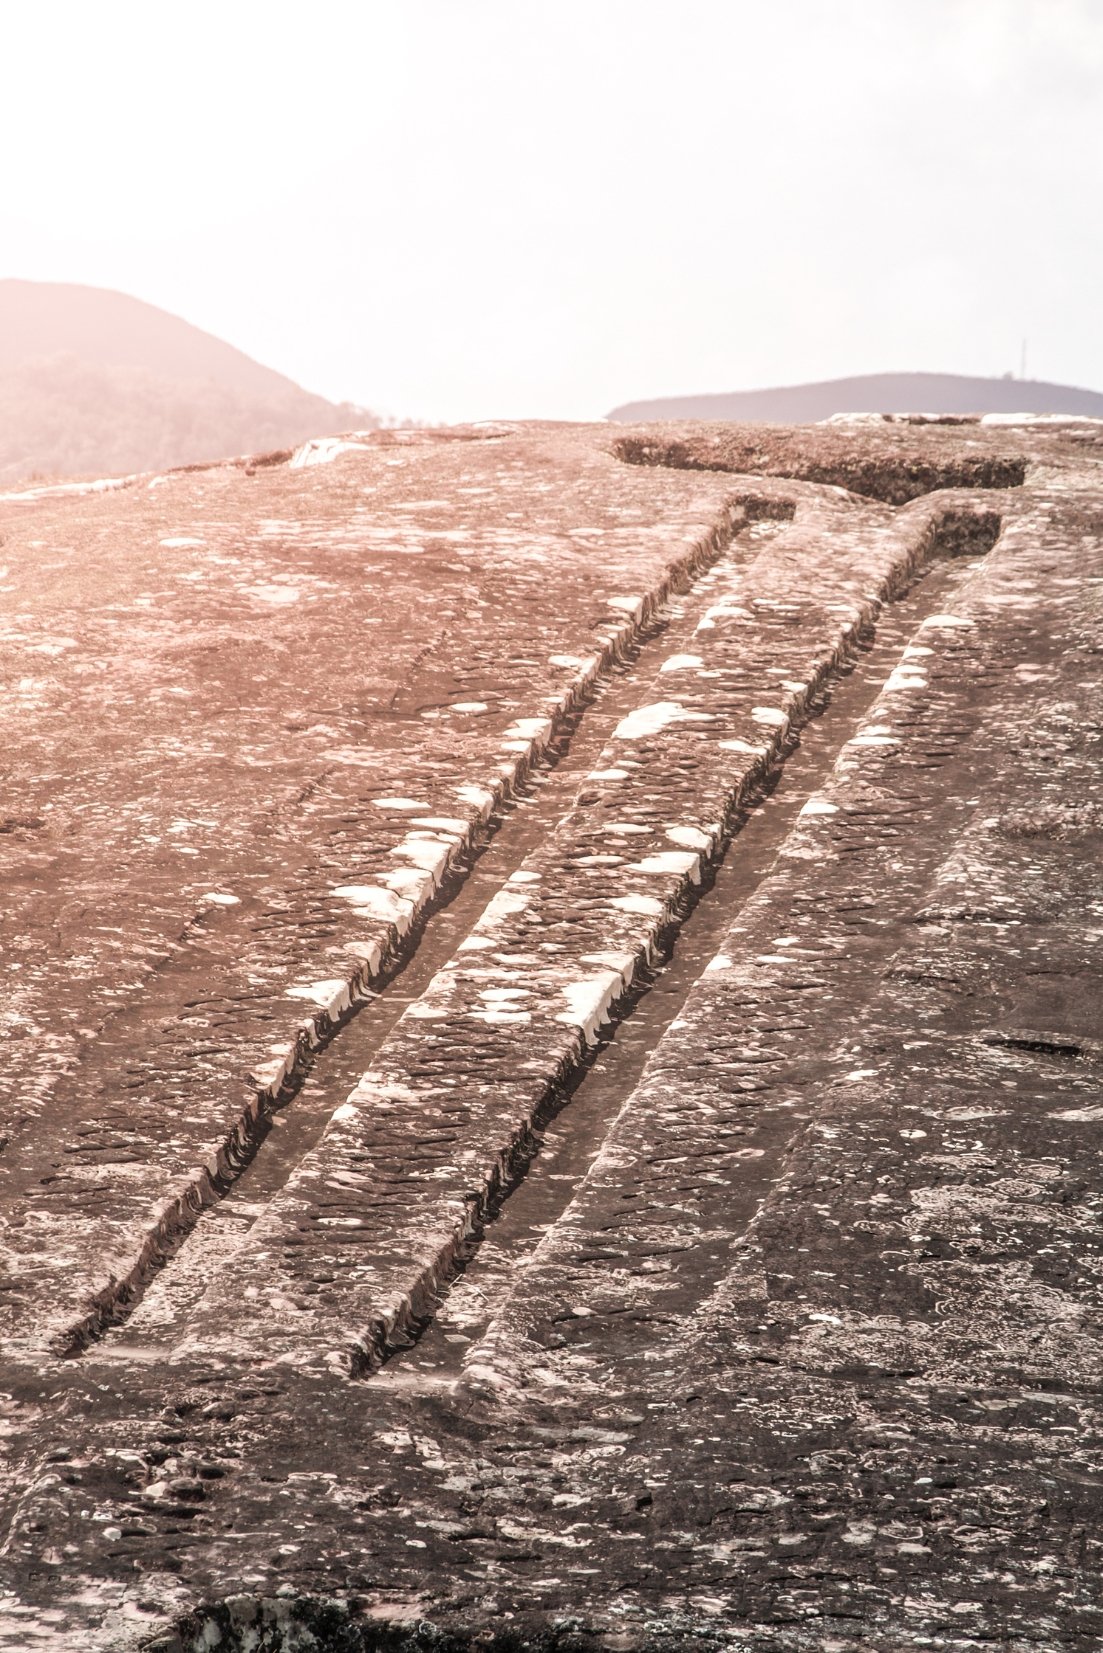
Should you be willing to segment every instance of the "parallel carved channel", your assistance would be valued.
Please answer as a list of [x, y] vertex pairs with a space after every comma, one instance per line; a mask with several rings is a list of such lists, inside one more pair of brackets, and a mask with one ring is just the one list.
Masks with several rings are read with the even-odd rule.
[[[415, 958], [365, 1014], [357, 1015], [322, 1054], [291, 1107], [274, 1115], [262, 1152], [255, 1153], [224, 1198], [202, 1219], [193, 1240], [155, 1282], [125, 1331], [109, 1341], [117, 1356], [151, 1356], [195, 1335], [189, 1328], [196, 1318], [210, 1322], [211, 1293], [219, 1300], [221, 1319], [225, 1293], [248, 1291], [248, 1253], [259, 1244], [270, 1250], [281, 1224], [280, 1209], [297, 1207], [323, 1171], [342, 1176], [332, 1133], [351, 1090], [373, 1111], [369, 1083], [398, 1063], [430, 1075], [440, 1070], [433, 1025], [443, 1013], [431, 1008], [458, 942], [467, 939], [453, 962], [453, 982], [473, 955], [466, 949], [490, 946], [483, 919], [470, 930], [480, 911], [521, 882], [543, 876], [521, 866], [554, 841], [560, 845], [557, 859], [549, 863], [549, 877], [568, 877], [563, 893], [570, 905], [572, 883], [586, 903], [571, 866], [603, 857], [587, 853], [601, 830], [587, 823], [592, 789], [578, 788], [611, 736], [638, 720], [649, 669], [658, 665], [658, 642], [670, 651], [663, 665], [699, 657], [687, 652], [711, 615], [732, 612], [730, 594], [716, 603], [716, 583], [731, 593], [742, 579], [741, 565], [726, 572], [722, 562], [690, 599], [657, 619], [652, 638], [579, 721], [556, 768], [521, 798], [450, 906], [429, 920]], [[562, 1112], [588, 1070], [601, 1068], [608, 1027], [623, 1019], [641, 1000], [668, 958], [675, 937], [690, 911], [713, 914], [712, 926], [727, 921], [739, 888], [760, 876], [742, 855], [731, 857], [721, 876], [720, 896], [699, 901], [730, 841], [752, 815], [769, 820], [770, 798], [803, 728], [822, 711], [836, 681], [850, 672], [870, 638], [881, 600], [894, 600], [892, 627], [876, 658], [890, 657], [903, 629], [918, 623], [953, 577], [941, 559], [984, 554], [999, 536], [998, 512], [950, 503], [926, 517], [909, 553], [888, 562], [882, 597], [864, 605], [860, 627], [846, 626], [837, 645], [821, 656], [799, 692], [788, 696], [783, 714], [771, 715], [772, 736], [735, 774], [741, 776], [710, 790], [709, 831], [696, 827], [699, 856], [659, 850], [651, 860], [671, 862], [667, 893], [661, 903], [649, 898], [656, 918], [634, 922], [641, 939], [624, 952], [628, 928], [615, 943], [621, 974], [578, 1034], [548, 1046], [546, 1057], [535, 1040], [533, 1053], [546, 1076], [535, 1076], [522, 1126], [510, 1128], [488, 1163], [483, 1191], [464, 1195], [459, 1222], [444, 1216], [437, 1260], [396, 1286], [398, 1300], [384, 1293], [390, 1307], [357, 1335], [351, 1359], [352, 1371], [368, 1371], [417, 1337], [434, 1312], [442, 1285], [465, 1267], [490, 1218], [513, 1204], [550, 1121]], [[585, 1084], [587, 1123], [576, 1101], [569, 1115], [570, 1171], [557, 1173], [565, 1190], [600, 1141], [601, 1121], [633, 1073], [631, 1061], [601, 1102], [602, 1087]], [[130, 1314], [140, 1294], [139, 1282], [135, 1282], [74, 1329], [69, 1350], [75, 1353]], [[876, 688], [873, 668], [850, 680], [830, 715], [816, 725], [825, 732], [823, 763], [844, 742], [863, 706], [846, 709], [847, 689], [860, 682], [869, 696]], [[480, 1037], [494, 1073], [493, 1043], [504, 1041], [502, 1060], [515, 1066], [520, 1056], [508, 1009], [511, 995], [523, 990], [503, 988], [508, 1013], [488, 1016]], [[700, 944], [683, 952], [684, 964], [673, 973], [661, 997], [670, 1015], [708, 944], [708, 921], [703, 921]], [[764, 547], [783, 530], [768, 522], [751, 529], [745, 558]], [[640, 1061], [657, 1034], [644, 1017], [636, 1050]], [[365, 1312], [352, 1302], [334, 1306], [340, 1322]], [[410, 1151], [420, 1164], [417, 1122], [410, 1120]], [[281, 1241], [285, 1263], [302, 1243], [289, 1235]], [[387, 1244], [387, 1213], [383, 1210], [369, 1220], [383, 1223], [379, 1244]], [[428, 1036], [428, 1066], [415, 1052]], [[716, 713], [688, 711], [684, 717], [712, 719]], [[791, 628], [783, 603], [776, 623]], [[599, 775], [616, 774], [605, 756]], [[645, 781], [662, 783], [659, 766]], [[401, 1175], [399, 1159], [384, 1180]], [[749, 742], [736, 740], [730, 744], [754, 752]], [[668, 703], [649, 699], [642, 711]], [[689, 876], [689, 862], [696, 860], [697, 874]], [[158, 1263], [172, 1253], [166, 1245]], [[772, 598], [763, 613], [778, 607]]]

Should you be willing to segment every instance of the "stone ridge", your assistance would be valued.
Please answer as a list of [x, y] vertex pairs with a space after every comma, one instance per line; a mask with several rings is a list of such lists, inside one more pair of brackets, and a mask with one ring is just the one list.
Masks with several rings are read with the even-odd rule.
[[[17, 805], [0, 840], [10, 871], [9, 943], [19, 950], [4, 1125], [4, 1456], [0, 1463], [0, 1648], [84, 1650], [651, 1649], [1085, 1649], [1098, 1645], [1099, 970], [1101, 487], [1094, 432], [889, 427], [830, 434], [656, 427], [638, 465], [598, 428], [524, 427], [373, 439], [313, 467], [215, 471], [119, 494], [0, 504], [18, 595], [8, 627], [13, 679], [42, 722], [8, 721]], [[609, 1125], [587, 1140], [587, 1062], [617, 1063], [617, 1018], [649, 984], [688, 908], [717, 900], [708, 869], [774, 784], [813, 714], [837, 756]], [[266, 1044], [287, 1043], [306, 1007], [302, 1075], [331, 1120], [259, 1197], [228, 1249], [201, 1216], [157, 1277], [134, 1262], [171, 1189], [226, 1140]], [[477, 1293], [481, 1256], [555, 1109], [560, 1134], [580, 1125], [559, 1205], [475, 1335], [419, 1336], [456, 1268]], [[415, 911], [480, 878], [476, 834], [487, 808], [523, 848], [455, 948]], [[576, 787], [528, 840], [526, 791], [561, 727], [573, 745], [615, 691], [617, 711]], [[830, 702], [833, 675], [855, 669], [888, 601], [909, 637], [871, 709], [856, 725]], [[384, 946], [429, 953], [436, 970], [373, 1043]], [[301, 1101], [273, 1070], [266, 1093], [274, 1122]], [[200, 1196], [215, 1202], [243, 1167], [228, 1154]], [[866, 484], [858, 495], [819, 474], [827, 464]], [[246, 1144], [261, 1170], [279, 1135]], [[352, 1095], [334, 1088], [368, 1051]]]

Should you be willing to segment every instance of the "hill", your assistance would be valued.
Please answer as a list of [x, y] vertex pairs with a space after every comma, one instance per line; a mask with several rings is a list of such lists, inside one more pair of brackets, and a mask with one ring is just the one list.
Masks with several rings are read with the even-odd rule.
[[1005, 413], [1061, 413], [1103, 417], [1103, 395], [1088, 390], [1038, 381], [984, 378], [932, 373], [904, 373], [868, 375], [765, 390], [662, 398], [628, 403], [614, 409], [607, 417], [614, 422], [697, 419], [796, 424], [817, 422], [838, 413], [870, 412]]
[[71, 476], [155, 469], [292, 445], [312, 436], [379, 424], [367, 411], [316, 396], [219, 339], [158, 308], [121, 293], [77, 285], [0, 280], [0, 483], [36, 476]]

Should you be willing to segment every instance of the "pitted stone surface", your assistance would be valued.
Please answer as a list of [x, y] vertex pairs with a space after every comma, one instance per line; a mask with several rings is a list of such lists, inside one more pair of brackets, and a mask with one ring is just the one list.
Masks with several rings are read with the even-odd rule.
[[[4, 1019], [28, 1061], [6, 1067], [0, 1103], [0, 1190], [10, 1212], [32, 1191], [33, 1208], [7, 1236], [6, 1340], [57, 1338], [90, 1316], [111, 1278], [125, 1281], [161, 1228], [171, 1230], [237, 1162], [262, 1106], [386, 962], [490, 810], [538, 755], [562, 715], [628, 641], [667, 586], [709, 563], [730, 534], [733, 488], [690, 489], [676, 473], [658, 489], [604, 455], [510, 447], [508, 438], [368, 447], [319, 470], [176, 474], [117, 496], [13, 504], [6, 536], [13, 596], [6, 664], [16, 688], [4, 733], [10, 786], [22, 801], [3, 844], [10, 965]], [[61, 1259], [75, 1289], [44, 1308], [41, 1284]]]
[[[157, 712], [168, 653], [119, 643], [83, 731], [46, 716], [36, 770], [30, 727], [17, 726], [12, 931], [29, 939], [21, 1013], [36, 1029], [10, 1045], [6, 1220], [0, 1647], [78, 1649], [659, 1648], [1077, 1650], [1098, 1646], [1100, 943], [1102, 497], [1095, 449], [1077, 433], [888, 426], [872, 431], [501, 429], [480, 439], [368, 444], [315, 467], [206, 472], [107, 496], [8, 503], [0, 533], [58, 565], [23, 595], [19, 636], [73, 637], [40, 674], [61, 708], [112, 605], [120, 630], [168, 591], [169, 569], [199, 572], [201, 537], [232, 559], [173, 599], [172, 647], [270, 619], [280, 660], [221, 675], [218, 645], [188, 668], [196, 719]], [[166, 1199], [264, 1090], [263, 1043], [365, 1038], [372, 1006], [344, 1024], [342, 995], [368, 991], [386, 950], [418, 942], [412, 918], [476, 829], [585, 685], [617, 670], [619, 712], [593, 768], [373, 1054], [370, 1070], [218, 1265], [167, 1343], [143, 1302], [118, 1331], [101, 1318], [83, 1355], [61, 1361], [58, 1340], [161, 1221]], [[584, 1107], [557, 1090], [632, 977], [643, 987], [692, 889], [879, 613], [941, 554], [961, 558], [940, 610], [923, 610], [870, 711], [833, 734], [839, 756], [601, 1137], [481, 1332], [446, 1363], [415, 1338], [455, 1265], [478, 1282], [477, 1232], [538, 1144], [547, 1106]], [[386, 713], [357, 674], [373, 617], [393, 665]], [[276, 725], [291, 703], [320, 709], [330, 732], [289, 746]], [[151, 1304], [207, 1233], [201, 1218], [149, 1292]], [[303, 580], [338, 584], [327, 618], [311, 616]], [[65, 1041], [75, 1015], [92, 1033], [80, 1064]], [[359, 577], [392, 558], [385, 592]], [[238, 1170], [231, 1153], [204, 1198]]]
[[[553, 1095], [657, 949], [691, 886], [728, 839], [731, 814], [784, 744], [827, 674], [875, 617], [880, 601], [960, 531], [961, 512], [950, 502], [861, 529], [844, 508], [799, 511], [791, 527], [754, 529], [700, 581], [686, 607], [695, 654], [668, 653], [634, 709], [618, 723], [592, 774], [550, 838], [511, 875], [448, 965], [409, 1009], [326, 1131], [201, 1305], [188, 1348], [307, 1361], [310, 1350], [334, 1367], [375, 1363], [418, 1320], [472, 1229], [531, 1152], [534, 1130]], [[806, 549], [813, 534], [823, 554], [823, 575], [811, 575]], [[833, 552], [845, 542], [845, 565]]]

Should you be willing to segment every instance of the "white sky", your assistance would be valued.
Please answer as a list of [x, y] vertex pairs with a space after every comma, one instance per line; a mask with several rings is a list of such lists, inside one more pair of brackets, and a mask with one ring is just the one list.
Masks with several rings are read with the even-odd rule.
[[319, 392], [394, 414], [449, 419], [501, 416], [596, 417], [631, 397], [750, 388], [871, 371], [1017, 372], [1025, 334], [1029, 376], [1103, 389], [1103, 0], [519, 0], [192, 0], [184, 7], [151, 0], [2, 0], [0, 275], [117, 287], [183, 316]]

